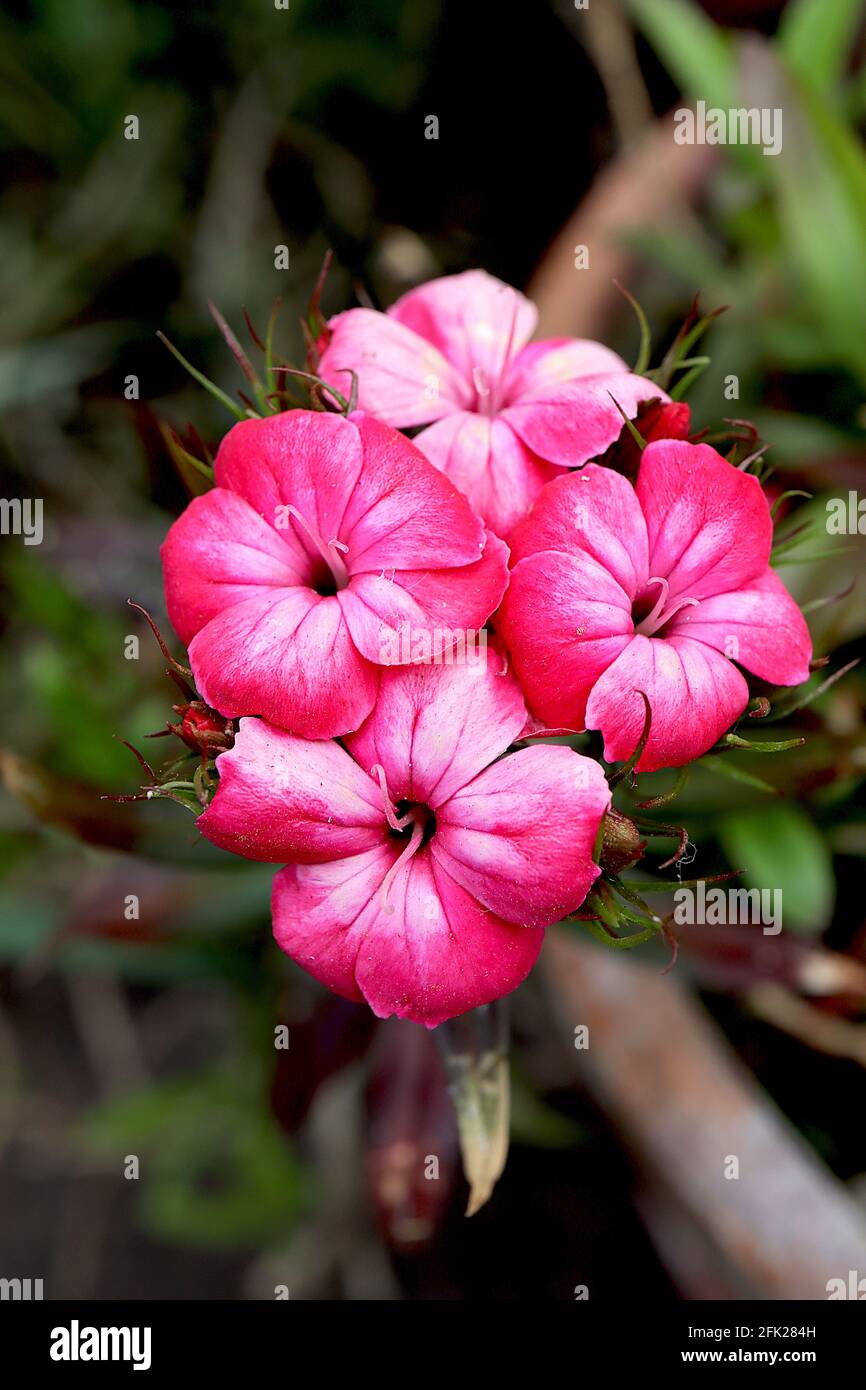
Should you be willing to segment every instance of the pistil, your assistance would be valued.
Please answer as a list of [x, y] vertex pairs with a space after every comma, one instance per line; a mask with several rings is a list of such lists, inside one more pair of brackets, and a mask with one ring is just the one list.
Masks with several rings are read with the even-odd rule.
[[332, 539], [326, 544], [318, 533], [307, 521], [297, 508], [288, 504], [287, 510], [297, 523], [327, 566], [333, 578], [336, 590], [342, 592], [349, 584], [349, 574], [340, 552], [347, 553], [348, 547], [337, 539]]
[[410, 824], [413, 818], [411, 814], [407, 814], [399, 818], [396, 808], [389, 795], [385, 770], [379, 763], [371, 767], [371, 775], [375, 775], [378, 781], [382, 795], [386, 818], [390, 827], [396, 831], [402, 831]]
[[649, 637], [664, 627], [683, 607], [699, 605], [699, 600], [691, 597], [684, 597], [676, 599], [667, 607], [669, 584], [665, 578], [652, 577], [647, 581], [647, 585], [661, 585], [661, 592], [653, 608], [635, 629], [636, 633]]

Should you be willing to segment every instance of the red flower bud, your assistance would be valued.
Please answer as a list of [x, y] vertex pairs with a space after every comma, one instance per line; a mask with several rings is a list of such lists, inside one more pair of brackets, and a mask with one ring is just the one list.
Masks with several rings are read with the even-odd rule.
[[179, 722], [168, 726], [192, 751], [212, 756], [233, 746], [233, 733], [230, 722], [200, 700], [194, 699], [186, 704], [172, 706], [180, 717]]
[[[646, 443], [661, 439], [687, 439], [690, 427], [690, 407], [684, 402], [665, 402], [658, 398], [642, 404], [634, 421], [634, 426]], [[636, 478], [640, 463], [641, 449], [625, 423], [618, 439], [604, 457], [603, 462], [632, 481]]]
[[636, 427], [647, 443], [663, 438], [684, 439], [688, 437], [690, 425], [690, 406], [684, 402], [664, 402], [657, 400], [642, 406], [636, 419]]

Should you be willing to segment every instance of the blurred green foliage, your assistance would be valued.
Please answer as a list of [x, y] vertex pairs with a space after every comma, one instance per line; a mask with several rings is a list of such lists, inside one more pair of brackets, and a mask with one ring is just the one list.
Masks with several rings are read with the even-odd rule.
[[142, 1184], [141, 1215], [149, 1230], [163, 1239], [183, 1244], [265, 1246], [286, 1238], [309, 1195], [309, 1183], [283, 1139], [269, 1109], [266, 1071], [251, 1072], [238, 1057], [232, 1063], [154, 1086], [100, 1107], [87, 1118], [82, 1135], [84, 1145], [113, 1158], [126, 1147], [143, 1162], [146, 1179]]
[[[700, 224], [634, 238], [669, 274], [713, 303], [728, 303], [741, 310], [719, 321], [712, 338], [713, 379], [698, 383], [691, 399], [699, 417], [716, 406], [715, 383], [730, 372], [740, 376], [742, 392], [734, 413], [753, 417], [785, 463], [801, 466], [816, 452], [843, 452], [862, 459], [864, 448], [863, 388], [866, 384], [866, 346], [861, 327], [866, 315], [866, 153], [855, 125], [866, 68], [849, 74], [850, 51], [862, 14], [861, 0], [796, 0], [786, 8], [774, 40], [721, 31], [689, 0], [629, 0], [632, 13], [688, 97], [723, 109], [776, 107], [783, 112], [781, 152], [767, 157], [755, 145], [726, 145]], [[788, 398], [781, 412], [772, 402], [782, 394]]]
[[[154, 336], [165, 328], [203, 369], [235, 391], [234, 366], [206, 311], [209, 298], [240, 328], [242, 305], [261, 326], [276, 295], [284, 300], [280, 329], [291, 352], [301, 355], [299, 318], [328, 245], [350, 259], [376, 236], [375, 194], [368, 169], [328, 130], [350, 123], [356, 108], [381, 124], [415, 99], [439, 11], [433, 0], [383, 0], [374, 7], [295, 0], [285, 12], [258, 0], [226, 0], [179, 6], [123, 0], [23, 0], [0, 15], [0, 293], [4, 306], [0, 354], [0, 462], [5, 494], [45, 498], [45, 541], [35, 550], [5, 538], [0, 555], [4, 615], [0, 683], [9, 787], [0, 804], [0, 960], [11, 970], [122, 979], [131, 991], [163, 991], [169, 1002], [195, 982], [222, 990], [231, 1024], [220, 1055], [207, 1070], [158, 1077], [143, 1090], [98, 1105], [81, 1138], [104, 1155], [142, 1152], [139, 1216], [153, 1235], [184, 1245], [261, 1247], [283, 1238], [301, 1210], [306, 1179], [272, 1111], [268, 1091], [274, 1061], [272, 1023], [292, 969], [272, 943], [268, 903], [272, 868], [221, 857], [199, 838], [189, 813], [166, 803], [130, 808], [99, 800], [101, 792], [133, 791], [143, 775], [116, 735], [130, 740], [159, 762], [175, 741], [147, 743], [144, 736], [163, 727], [177, 695], [146, 625], [125, 606], [130, 595], [150, 608], [164, 627], [158, 545], [187, 495], [156, 426], [162, 419], [182, 430], [188, 420], [214, 441], [227, 427], [221, 413], [187, 378]], [[295, 986], [302, 1014], [319, 991], [306, 980]], [[273, 267], [277, 243], [290, 246], [290, 272]], [[139, 895], [140, 918], [124, 920], [127, 895]], [[129, 373], [139, 377], [140, 401], [123, 396]], [[139, 139], [123, 138], [127, 116], [138, 117]], [[332, 293], [348, 294], [349, 276], [337, 270]], [[131, 634], [140, 640], [138, 659], [125, 657]], [[40, 832], [35, 813], [53, 824]]]
[[[825, 502], [862, 482], [866, 457], [866, 153], [861, 135], [866, 66], [855, 62], [864, 13], [860, 0], [790, 0], [773, 38], [721, 29], [691, 0], [628, 0], [630, 13], [689, 101], [721, 108], [780, 108], [783, 144], [778, 155], [766, 155], [755, 145], [723, 146], [697, 217], [690, 212], [677, 228], [630, 233], [629, 239], [681, 294], [700, 292], [704, 305], [731, 305], [706, 338], [712, 365], [688, 392], [695, 426], [717, 428], [722, 381], [734, 375], [740, 388], [729, 415], [754, 421], [777, 469], [770, 487], [798, 486], [817, 495], [778, 523], [777, 536], [791, 538], [776, 564], [785, 582], [809, 613], [817, 656], [829, 656], [832, 664], [812, 677], [811, 689], [862, 652], [866, 610], [858, 584], [864, 568], [864, 537], [827, 537]], [[734, 752], [704, 758], [675, 807], [698, 845], [701, 865], [713, 835], [725, 861], [743, 871], [748, 886], [783, 889], [786, 927], [817, 935], [830, 924], [836, 897], [832, 851], [841, 844], [861, 855], [866, 847], [863, 714], [866, 691], [862, 671], [855, 670], [817, 700], [766, 729], [761, 720], [742, 720], [737, 732], [749, 741], [805, 735], [803, 747], [774, 755]], [[859, 897], [843, 891], [839, 902], [849, 929], [860, 926]], [[772, 697], [778, 715], [801, 701], [759, 689]], [[859, 870], [836, 860], [846, 889]]]

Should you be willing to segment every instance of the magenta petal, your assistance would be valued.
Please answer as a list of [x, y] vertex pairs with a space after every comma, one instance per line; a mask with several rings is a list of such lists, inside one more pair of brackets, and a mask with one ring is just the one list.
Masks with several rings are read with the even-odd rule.
[[531, 710], [548, 725], [583, 730], [587, 698], [596, 680], [633, 639], [630, 599], [611, 574], [588, 555], [568, 554], [551, 550], [527, 557], [514, 568], [497, 621]]
[[699, 599], [743, 587], [767, 569], [772, 538], [772, 524], [768, 505], [757, 478], [734, 467], [708, 445], [694, 445], [678, 440], [659, 440], [649, 444], [642, 455], [636, 489], [646, 520], [650, 548], [649, 575], [668, 580], [670, 600], [685, 595]]
[[592, 857], [601, 820], [611, 802], [610, 791], [600, 765], [562, 746], [536, 746], [513, 753], [486, 769], [439, 808], [431, 852], [463, 888], [503, 919], [527, 926], [548, 926], [578, 908], [600, 872]]
[[235, 426], [220, 444], [215, 467], [218, 487], [192, 502], [170, 530], [162, 549], [167, 607], [173, 625], [186, 645], [211, 619], [269, 586], [272, 590], [314, 585], [328, 570], [321, 555], [286, 509], [293, 506], [326, 543], [339, 536], [343, 515], [362, 467], [361, 439], [356, 427], [341, 417], [308, 411], [293, 411], [263, 420], [247, 420]]
[[648, 579], [648, 550], [646, 526], [634, 489], [625, 478], [609, 469], [589, 463], [580, 472], [559, 477], [544, 489], [529, 517], [514, 531], [510, 544], [512, 566], [532, 554], [547, 550], [584, 554], [596, 560], [620, 585], [631, 602]]
[[626, 371], [586, 377], [542, 387], [510, 402], [501, 414], [527, 446], [540, 457], [558, 466], [577, 467], [602, 453], [618, 439], [623, 426], [623, 413], [633, 419], [641, 402], [665, 395], [652, 382]]
[[473, 390], [436, 347], [395, 316], [365, 309], [351, 309], [330, 320], [331, 339], [320, 360], [318, 374], [348, 399], [351, 393], [352, 371], [357, 375], [359, 407], [393, 425], [408, 427], [427, 423], [471, 404]]
[[364, 999], [355, 977], [358, 954], [364, 942], [368, 920], [375, 917], [375, 904], [386, 874], [397, 858], [398, 850], [390, 843], [356, 855], [319, 864], [290, 865], [275, 874], [271, 900], [274, 936], [280, 948], [317, 979], [342, 996], [360, 1002]]
[[272, 862], [319, 862], [357, 854], [389, 840], [380, 788], [372, 782], [340, 745], [330, 741], [309, 741], [294, 736], [259, 719], [242, 718], [233, 748], [218, 756], [219, 785], [211, 803], [198, 819], [198, 828], [205, 837], [222, 848], [250, 859]]
[[703, 599], [698, 606], [681, 609], [671, 624], [670, 633], [689, 637], [707, 644], [731, 658], [757, 676], [773, 684], [797, 685], [809, 679], [809, 664], [812, 658], [812, 643], [807, 625], [798, 607], [774, 572], [770, 569], [742, 589]]
[[586, 727], [600, 730], [604, 737], [604, 757], [610, 762], [627, 760], [637, 746], [644, 725], [645, 709], [638, 691], [644, 691], [652, 707], [652, 723], [649, 741], [636, 767], [640, 772], [681, 765], [703, 755], [744, 711], [749, 695], [747, 683], [735, 666], [711, 647], [687, 637], [653, 639], [638, 634], [596, 682], [586, 708]]
[[395, 851], [381, 850], [329, 865], [288, 867], [275, 876], [272, 900], [275, 936], [282, 949], [323, 983], [349, 998], [364, 998], [379, 1017], [397, 1015], [431, 1027], [510, 992], [525, 978], [538, 956], [544, 931], [511, 926], [482, 909], [424, 849], [396, 874], [386, 893], [381, 883]]
[[531, 452], [502, 418], [460, 411], [423, 430], [416, 438], [417, 445], [434, 466], [444, 473], [467, 498], [472, 508], [498, 536], [507, 539], [514, 526], [525, 516], [547, 482], [558, 475], [557, 470]]
[[337, 597], [323, 598], [307, 588], [251, 590], [251, 596], [213, 619], [194, 638], [189, 648], [190, 661], [201, 697], [227, 717], [255, 714], [310, 739], [328, 738], [359, 727], [373, 706], [378, 686], [378, 672], [354, 647]]
[[454, 649], [471, 654], [480, 648], [484, 624], [499, 604], [508, 583], [508, 549], [498, 538], [489, 533], [481, 559], [465, 567], [382, 574], [362, 574], [352, 578], [349, 588], [338, 596], [354, 644], [365, 657], [380, 665], [406, 664], [411, 661], [428, 661], [438, 652]]
[[364, 451], [364, 469], [344, 514], [341, 535], [349, 547], [345, 558], [350, 574], [429, 568], [437, 569], [471, 564], [483, 555], [485, 529], [455, 486], [433, 467], [414, 444], [388, 426], [360, 412], [352, 415], [350, 424], [358, 429]]
[[352, 423], [340, 415], [304, 410], [291, 410], [260, 420], [246, 420], [234, 426], [222, 441], [214, 464], [217, 485], [242, 495], [271, 527], [279, 527], [275, 535], [305, 558], [310, 552], [299, 530], [279, 513], [289, 504], [295, 507], [326, 543], [341, 534], [344, 515], [363, 468], [362, 447], [359, 433]]
[[391, 798], [422, 802], [436, 808], [504, 751], [516, 739], [525, 723], [525, 707], [518, 683], [506, 670], [502, 655], [491, 644], [484, 659], [457, 665], [398, 667], [383, 672], [378, 699], [368, 721], [345, 743], [362, 768], [368, 772], [377, 764], [384, 768]]
[[203, 696], [226, 716], [257, 715], [310, 738], [339, 736], [360, 726], [372, 706], [379, 678], [372, 665], [390, 625], [467, 630], [480, 629], [497, 605], [507, 582], [507, 555], [456, 488], [402, 434], [358, 411], [349, 419], [298, 410], [274, 419], [242, 422], [224, 440], [216, 462], [218, 488], [192, 503], [172, 528], [163, 550], [167, 601], [172, 620], [189, 647], [191, 664]]
[[615, 352], [592, 340], [559, 338], [529, 343], [512, 361], [506, 383], [506, 402], [512, 402], [527, 394], [545, 389], [552, 385], [586, 377], [626, 373], [629, 367]]
[[[537, 320], [537, 311], [532, 303], [512, 287], [480, 270], [474, 270], [434, 280], [408, 292], [387, 311], [387, 317], [400, 323], [434, 345], [457, 370], [463, 380], [473, 387], [473, 397], [496, 392], [500, 386], [511, 358], [520, 351], [531, 336]], [[464, 408], [471, 407], [475, 402], [471, 399], [464, 402]]]
[[309, 564], [286, 544], [279, 533], [266, 523], [244, 499], [220, 487], [193, 500], [171, 527], [161, 549], [167, 610], [172, 626], [187, 646], [197, 631], [217, 615], [246, 598], [260, 587], [286, 587], [305, 583]]

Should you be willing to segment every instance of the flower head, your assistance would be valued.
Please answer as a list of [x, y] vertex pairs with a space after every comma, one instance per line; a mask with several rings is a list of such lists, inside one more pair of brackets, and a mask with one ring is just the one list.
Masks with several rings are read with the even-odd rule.
[[351, 308], [330, 321], [330, 339], [319, 364], [319, 374], [340, 390], [347, 390], [350, 370], [357, 374], [360, 407], [398, 428], [426, 426], [415, 439], [423, 453], [456, 484], [495, 533], [506, 538], [559, 468], [577, 467], [606, 450], [620, 435], [623, 414], [634, 417], [641, 402], [666, 396], [653, 383], [630, 372], [624, 362], [605, 346], [586, 340], [554, 339], [529, 344], [538, 317], [534, 305], [516, 290], [482, 271], [469, 271], [430, 282], [406, 294], [385, 312]]
[[198, 823], [203, 834], [219, 846], [254, 859], [287, 864], [274, 879], [272, 903], [275, 936], [282, 949], [324, 984], [349, 999], [366, 1000], [378, 1016], [396, 1014], [431, 1026], [512, 991], [529, 972], [540, 950], [544, 928], [578, 907], [600, 872], [592, 854], [610, 795], [601, 767], [564, 746], [533, 746], [501, 757], [525, 727], [526, 709], [516, 679], [502, 671], [502, 654], [489, 650], [481, 674], [462, 666], [392, 668], [383, 675], [377, 705], [360, 730], [341, 743], [302, 740], [259, 719], [242, 719], [233, 749], [218, 758], [219, 789]]
[[237, 424], [222, 442], [215, 463], [216, 488], [193, 500], [172, 527], [162, 549], [167, 608], [174, 627], [187, 646], [197, 686], [207, 703], [228, 717], [256, 714], [308, 738], [326, 738], [357, 729], [373, 707], [382, 665], [406, 659], [405, 630], [423, 634], [480, 629], [500, 601], [507, 579], [507, 550], [489, 533], [454, 486], [396, 431], [360, 412], [347, 417], [300, 410]]
[[641, 690], [651, 702], [651, 735], [637, 766], [640, 771], [680, 765], [701, 756], [742, 713], [749, 699], [747, 682], [735, 663], [773, 684], [796, 685], [808, 678], [812, 646], [803, 616], [769, 565], [773, 521], [758, 479], [735, 468], [709, 446], [662, 439], [644, 449], [635, 488], [613, 471], [593, 465], [550, 484], [512, 539], [512, 576], [499, 621], [531, 710], [550, 726], [602, 730], [607, 760], [628, 758], [641, 736], [645, 712]]

